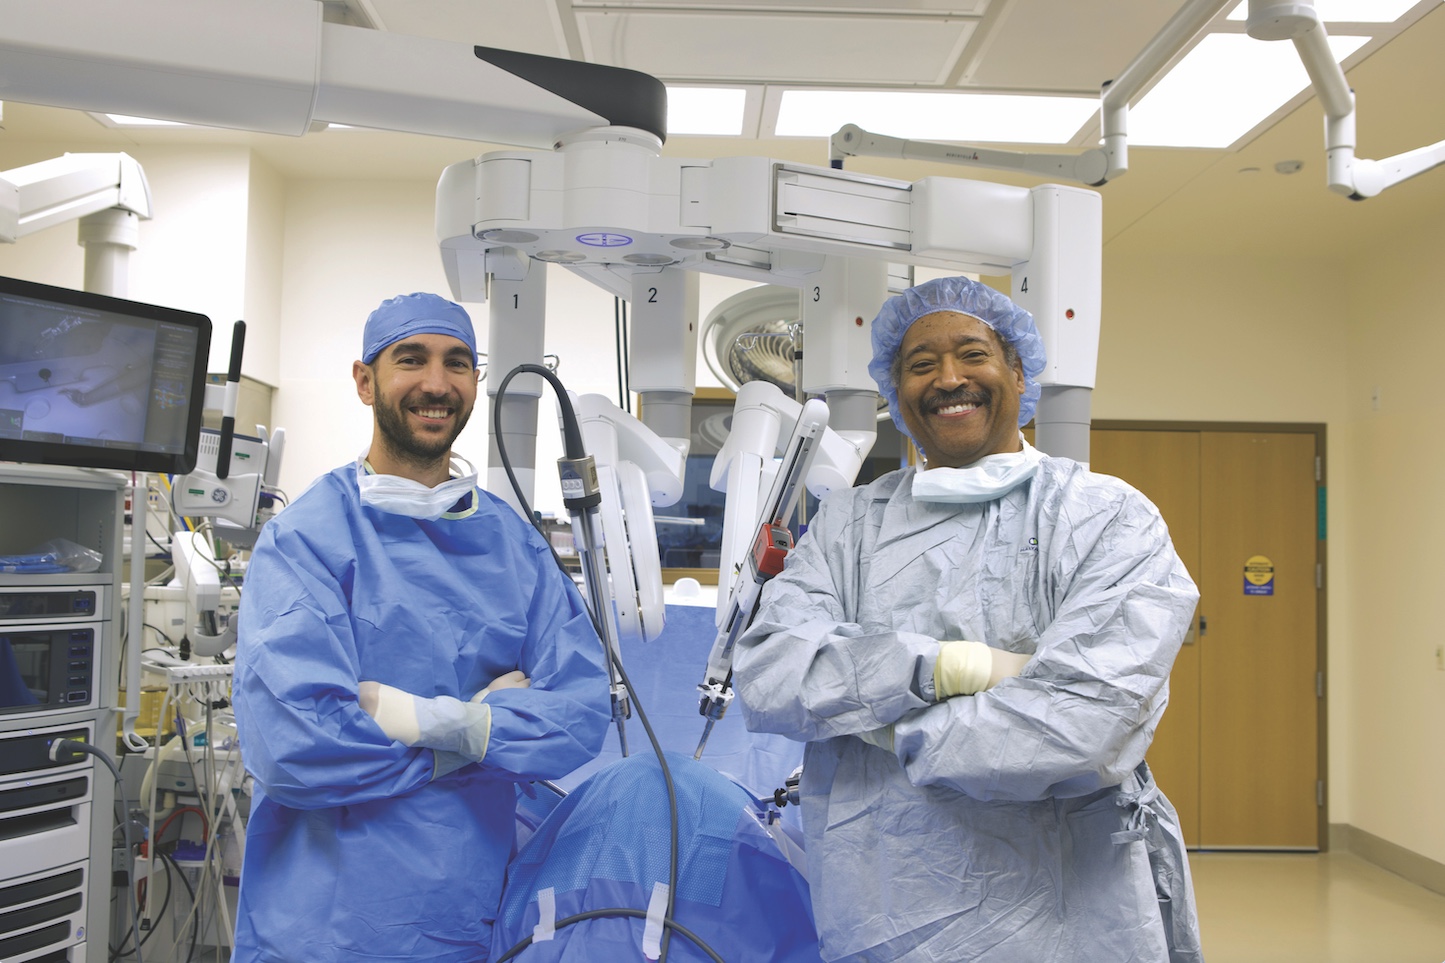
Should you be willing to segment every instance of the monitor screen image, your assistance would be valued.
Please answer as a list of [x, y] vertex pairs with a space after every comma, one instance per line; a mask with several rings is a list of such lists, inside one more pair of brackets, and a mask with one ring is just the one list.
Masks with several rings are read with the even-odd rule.
[[205, 315], [25, 281], [0, 277], [0, 460], [150, 472], [185, 473], [195, 466], [212, 325]]

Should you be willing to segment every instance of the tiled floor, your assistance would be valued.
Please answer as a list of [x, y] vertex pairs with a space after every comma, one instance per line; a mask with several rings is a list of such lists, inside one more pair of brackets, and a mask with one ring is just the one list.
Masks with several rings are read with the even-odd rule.
[[1445, 896], [1426, 890], [1347, 852], [1320, 854], [1191, 852], [1190, 857], [1206, 963], [1442, 963], [1445, 959]]

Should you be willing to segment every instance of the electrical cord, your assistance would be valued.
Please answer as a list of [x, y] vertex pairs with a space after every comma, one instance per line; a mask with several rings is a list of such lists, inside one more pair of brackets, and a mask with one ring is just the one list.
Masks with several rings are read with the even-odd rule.
[[[224, 879], [216, 868], [220, 858], [220, 832], [227, 798], [222, 791], [211, 788], [228, 786], [239, 761], [239, 755], [233, 754], [219, 773], [213, 764], [215, 720], [212, 714], [213, 703], [201, 698], [197, 690], [201, 683], [191, 683], [179, 696], [201, 702], [207, 711], [204, 729], [207, 735], [200, 762], [188, 748], [192, 743], [177, 700], [176, 721], [177, 736], [167, 745], [151, 769], [165, 761], [165, 754], [174, 747], [183, 757], [200, 800], [199, 804], [174, 808], [159, 827], [155, 827], [155, 785], [148, 773], [149, 793], [143, 786], [142, 797], [149, 796], [152, 821], [150, 837], [155, 845], [151, 858], [175, 861], [170, 848], [163, 842], [172, 823], [186, 814], [195, 814], [200, 820], [204, 851], [199, 893], [192, 890], [188, 876], [176, 866], [191, 898], [191, 908], [183, 921], [176, 924], [176, 939], [167, 952], [172, 957], [180, 945], [181, 926], [193, 926], [189, 959], [194, 956], [198, 933], [213, 925], [223, 932], [233, 932], [228, 910], [219, 900], [215, 905], [217, 920], [213, 920], [208, 911], [206, 882]], [[168, 705], [171, 689], [167, 689], [166, 701]], [[208, 691], [211, 682], [203, 685]]]
[[164, 545], [157, 540], [148, 530], [146, 533], [147, 540], [153, 544], [160, 552], [162, 557], [168, 557], [171, 551], [169, 547]]
[[[585, 458], [586, 454], [575, 412], [565, 389], [554, 373], [539, 365], [523, 364], [510, 371], [499, 385], [493, 409], [493, 434], [497, 441], [499, 457], [525, 517], [532, 520], [558, 567], [567, 578], [571, 577], [524, 495], [506, 453], [501, 422], [502, 402], [507, 386], [520, 373], [537, 373], [550, 383], [557, 395], [563, 424], [565, 454], [568, 459]], [[670, 853], [668, 891], [659, 961], [666, 963], [673, 927], [683, 928], [673, 919], [677, 886], [679, 851], [679, 819], [675, 785], [662, 748], [650, 724], [618, 654], [610, 651], [604, 641], [604, 648], [611, 663], [616, 669], [632, 699], [639, 718], [658, 759], [668, 795], [670, 830]], [[556, 928], [600, 916], [647, 916], [645, 912], [629, 908], [616, 908], [574, 915], [556, 924]], [[606, 639], [597, 613], [588, 609], [598, 639]], [[719, 963], [722, 959], [692, 933], [684, 933]], [[530, 936], [500, 959], [509, 959], [531, 942]]]
[[[88, 754], [101, 761], [111, 771], [122, 799], [124, 798], [124, 782], [117, 767], [104, 752], [94, 746], [78, 740], [61, 738], [50, 743], [48, 753], [50, 760], [59, 763], [78, 762], [83, 756]], [[128, 896], [130, 903], [134, 933], [140, 933], [138, 910], [134, 890], [134, 881], [130, 861], [136, 849], [131, 834], [130, 820], [126, 818], [122, 823], [126, 844], [127, 858]], [[142, 963], [141, 942], [135, 940], [135, 956], [138, 963]]]
[[[107, 963], [114, 963], [122, 957], [128, 955], [124, 950], [126, 940], [131, 939], [135, 931], [133, 925], [122, 937], [118, 947], [108, 947], [110, 952]], [[166, 891], [160, 907], [157, 912], [157, 916], [163, 916], [169, 905], [173, 883], [171, 877], [171, 868], [166, 865]], [[158, 930], [153, 928], [140, 938], [139, 943], [143, 947]], [[148, 884], [149, 880], [142, 880], [140, 884]]]
[[[167, 865], [167, 875], [168, 885], [171, 878], [171, 870], [175, 869], [175, 875], [180, 878], [190, 900], [193, 914], [196, 906], [196, 895], [185, 873], [170, 853], [160, 853], [161, 857]], [[186, 963], [190, 963], [194, 956], [197, 942], [197, 936], [200, 929], [199, 920], [192, 924], [191, 940], [186, 959]], [[157, 916], [164, 912], [164, 905], [163, 905]], [[168, 891], [166, 899], [168, 903], [170, 895]]]

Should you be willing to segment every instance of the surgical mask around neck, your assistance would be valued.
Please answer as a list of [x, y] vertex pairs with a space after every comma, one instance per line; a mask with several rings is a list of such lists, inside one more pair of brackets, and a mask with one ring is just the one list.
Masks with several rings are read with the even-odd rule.
[[460, 456], [452, 455], [449, 467], [455, 477], [434, 487], [400, 476], [376, 473], [368, 469], [366, 460], [369, 449], [357, 458], [356, 467], [361, 504], [386, 512], [426, 520], [437, 520], [476, 488], [478, 477], [472, 465]]
[[1043, 457], [1042, 453], [1021, 439], [1022, 451], [990, 455], [962, 468], [939, 467], [920, 471], [913, 476], [912, 496], [919, 501], [950, 504], [970, 504], [987, 502], [1000, 497], [1033, 477]]

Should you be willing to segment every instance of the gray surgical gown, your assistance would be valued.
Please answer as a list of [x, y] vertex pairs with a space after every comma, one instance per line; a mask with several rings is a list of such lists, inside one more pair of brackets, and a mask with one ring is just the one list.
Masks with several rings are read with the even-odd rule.
[[[781, 573], [766, 586], [758, 614], [735, 650], [735, 685], [749, 727], [807, 742], [801, 790], [810, 882], [824, 960], [1001, 963], [1178, 963], [1201, 960], [1192, 890], [1177, 817], [1142, 763], [1167, 701], [1167, 678], [1199, 597], [1153, 504], [1129, 485], [1068, 460], [1045, 457], [1034, 478], [990, 503], [951, 505], [915, 501], [911, 467], [825, 499]], [[935, 701], [931, 672], [940, 640], [969, 639], [1032, 656], [1020, 675], [978, 695]], [[892, 752], [857, 736], [890, 724], [895, 727]]]

